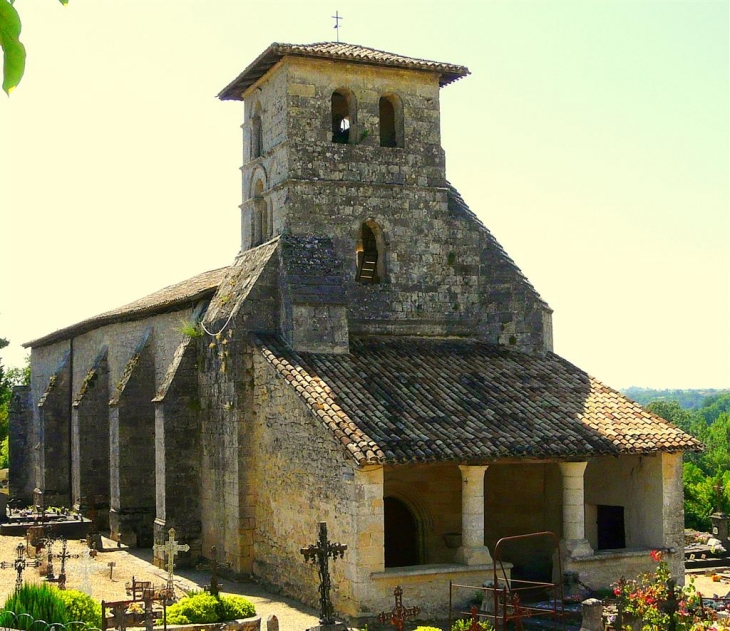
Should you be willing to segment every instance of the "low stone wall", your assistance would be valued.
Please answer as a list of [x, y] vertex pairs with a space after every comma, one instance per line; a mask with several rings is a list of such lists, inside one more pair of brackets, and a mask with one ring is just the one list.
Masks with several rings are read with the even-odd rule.
[[261, 627], [261, 616], [254, 616], [249, 618], [234, 620], [221, 623], [192, 624], [184, 625], [167, 625], [168, 631], [256, 631], [260, 631]]
[[[407, 607], [420, 606], [419, 619], [446, 618], [449, 612], [450, 590], [450, 583], [461, 586], [470, 586], [476, 589], [462, 587], [454, 589], [452, 606], [455, 611], [468, 611], [475, 597], [477, 590], [486, 582], [492, 582], [494, 577], [494, 569], [493, 565], [468, 566], [456, 565], [429, 565], [411, 567], [402, 569], [394, 568], [371, 575], [370, 598], [370, 608], [375, 614], [383, 610], [390, 611], [394, 604], [393, 591], [397, 585], [403, 588], [403, 605]], [[500, 569], [497, 574], [498, 580], [509, 579], [512, 565], [504, 562], [504, 575]]]
[[[580, 581], [593, 589], [606, 588], [623, 576], [627, 578], [633, 578], [642, 573], [656, 570], [657, 565], [650, 555], [651, 549], [634, 549], [605, 552], [597, 552], [593, 555], [585, 557], [563, 560], [562, 572], [573, 571], [578, 573]], [[681, 551], [673, 554], [665, 553], [665, 559], [669, 565], [672, 575], [676, 577], [679, 584], [684, 584], [683, 560]]]

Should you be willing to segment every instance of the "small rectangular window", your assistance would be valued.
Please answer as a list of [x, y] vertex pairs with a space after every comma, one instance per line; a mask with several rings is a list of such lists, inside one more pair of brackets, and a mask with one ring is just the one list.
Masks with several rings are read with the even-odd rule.
[[621, 549], [626, 547], [624, 515], [624, 506], [597, 505], [597, 550], [616, 549]]

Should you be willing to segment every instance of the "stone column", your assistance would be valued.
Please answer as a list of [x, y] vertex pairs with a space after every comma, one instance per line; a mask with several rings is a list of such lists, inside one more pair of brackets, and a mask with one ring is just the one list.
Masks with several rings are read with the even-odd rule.
[[459, 465], [462, 481], [462, 546], [456, 551], [456, 562], [468, 565], [492, 564], [492, 558], [488, 549], [484, 544], [485, 529], [484, 510], [484, 477], [488, 466], [477, 466]]
[[593, 551], [585, 536], [585, 510], [584, 487], [584, 472], [588, 462], [559, 462], [562, 477], [563, 495], [563, 538], [561, 542], [561, 547], [570, 557], [580, 557], [593, 555]]

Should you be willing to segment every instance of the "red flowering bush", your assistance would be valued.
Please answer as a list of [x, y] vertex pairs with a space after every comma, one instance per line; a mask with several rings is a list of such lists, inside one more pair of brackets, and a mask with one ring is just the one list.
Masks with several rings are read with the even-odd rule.
[[660, 550], [651, 551], [652, 560], [658, 564], [655, 572], [647, 572], [634, 579], [621, 579], [613, 585], [615, 595], [618, 601], [617, 608], [620, 613], [623, 629], [630, 628], [626, 620], [628, 616], [642, 621], [642, 629], [652, 631], [662, 631], [670, 629], [678, 631], [697, 631], [710, 627], [716, 618], [714, 611], [702, 607], [701, 597], [696, 591], [692, 582], [682, 587], [678, 587]]

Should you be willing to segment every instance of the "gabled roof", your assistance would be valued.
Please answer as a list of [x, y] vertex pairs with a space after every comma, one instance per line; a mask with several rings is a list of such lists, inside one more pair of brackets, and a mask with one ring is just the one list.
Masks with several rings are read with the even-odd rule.
[[548, 304], [541, 296], [514, 261], [507, 253], [491, 232], [477, 215], [472, 211], [456, 188], [449, 182], [446, 183], [447, 199], [449, 211], [452, 215], [459, 217], [466, 217], [474, 223], [479, 231], [483, 233], [490, 244], [499, 254], [500, 263], [508, 268], [519, 277], [529, 292], [546, 308], [552, 311]]
[[273, 43], [233, 81], [217, 95], [222, 100], [242, 100], [241, 94], [263, 76], [280, 60], [286, 56], [294, 56], [348, 61], [354, 63], [429, 71], [440, 75], [439, 83], [441, 87], [470, 74], [469, 70], [464, 66], [403, 56], [362, 46], [337, 42], [325, 42], [305, 45], [278, 43]]
[[71, 338], [100, 327], [115, 323], [134, 320], [160, 313], [182, 309], [202, 299], [212, 296], [228, 269], [225, 267], [200, 274], [182, 282], [169, 286], [140, 299], [121, 307], [95, 316], [23, 344], [27, 348], [41, 347], [58, 341]]
[[359, 464], [378, 463], [393, 464], [446, 461], [476, 464], [508, 459], [581, 458], [600, 455], [643, 454], [700, 450], [703, 446], [694, 438], [601, 383], [557, 355], [535, 356], [472, 339], [436, 339], [374, 336], [351, 338], [349, 354], [296, 353], [275, 336], [260, 336], [256, 339], [260, 352]]

